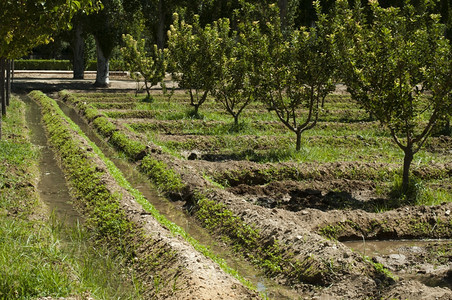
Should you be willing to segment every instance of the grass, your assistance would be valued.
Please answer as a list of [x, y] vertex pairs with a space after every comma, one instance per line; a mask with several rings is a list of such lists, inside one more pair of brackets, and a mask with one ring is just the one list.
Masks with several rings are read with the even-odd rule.
[[[148, 212], [161, 224], [169, 230], [173, 235], [182, 237], [198, 251], [211, 259], [219, 265], [223, 270], [236, 278], [249, 288], [254, 289], [252, 284], [239, 275], [236, 270], [229, 267], [224, 260], [214, 255], [211, 251], [189, 235], [183, 229], [167, 219], [166, 217], [159, 213], [155, 207], [147, 201], [139, 191], [133, 188], [130, 184], [124, 177], [121, 172], [103, 153], [93, 142], [89, 140], [79, 127], [68, 118], [58, 107], [55, 101], [36, 92], [35, 96], [40, 98], [41, 103], [46, 106], [46, 110], [49, 118], [57, 118], [67, 123], [71, 130], [85, 139], [89, 144], [93, 151], [92, 152], [100, 158], [106, 165], [109, 172], [120, 186], [127, 190], [142, 207]], [[183, 187], [179, 177], [172, 169], [168, 169], [162, 162], [156, 161], [149, 156], [145, 156], [143, 160], [141, 168], [159, 178], [153, 178], [159, 186], [166, 190], [172, 190], [177, 191]], [[96, 202], [98, 202], [98, 196], [96, 193]], [[61, 139], [60, 134], [56, 137]], [[83, 176], [88, 178], [91, 176]]]
[[[255, 155], [238, 155], [236, 159], [262, 162], [285, 161], [308, 162], [361, 161], [370, 162], [399, 163], [403, 157], [402, 152], [394, 143], [387, 130], [381, 129], [377, 122], [368, 119], [368, 114], [360, 108], [346, 95], [332, 95], [327, 98], [323, 112], [317, 126], [302, 135], [302, 155], [298, 154], [291, 150], [292, 154], [287, 156], [287, 149], [294, 149], [295, 135], [284, 127], [273, 113], [267, 111], [263, 105], [255, 103], [249, 109], [244, 111], [240, 128], [233, 128], [231, 117], [211, 98], [201, 107], [200, 112], [202, 119], [194, 118], [189, 114], [191, 109], [188, 103], [188, 96], [183, 94], [176, 94], [169, 103], [164, 96], [154, 95], [154, 103], [138, 104], [137, 108], [128, 112], [109, 112], [108, 115], [113, 118], [137, 118], [153, 117], [153, 123], [129, 123], [130, 127], [138, 133], [154, 132], [149, 138], [153, 142], [157, 142], [173, 151], [189, 151], [195, 149], [197, 145], [165, 139], [159, 139], [159, 135], [165, 136], [169, 133], [173, 135], [186, 135], [209, 136], [214, 144], [218, 144], [216, 154], [242, 153], [252, 149], [239, 138], [243, 136], [251, 136], [268, 137], [267, 141], [260, 140], [260, 152]], [[439, 152], [430, 152], [422, 149], [415, 157], [416, 163], [420, 165], [428, 165], [431, 161], [442, 162], [448, 160], [448, 156]], [[98, 106], [102, 104], [103, 98], [98, 95], [91, 97], [89, 93], [82, 95]]]
[[3, 135], [0, 145], [1, 174], [0, 179], [0, 299], [30, 299], [38, 297], [47, 297], [90, 296], [96, 299], [141, 299], [140, 285], [134, 278], [132, 273], [125, 267], [124, 260], [117, 256], [113, 257], [109, 250], [99, 244], [94, 245], [91, 234], [80, 226], [69, 228], [58, 222], [53, 215], [49, 216], [45, 214], [36, 189], [38, 170], [37, 164], [39, 152], [29, 141], [24, 117], [25, 105], [16, 98], [13, 98], [6, 117], [2, 122]]
[[[301, 151], [295, 151], [295, 135], [284, 127], [273, 113], [267, 111], [263, 105], [254, 103], [243, 113], [239, 130], [233, 127], [232, 120], [211, 97], [200, 108], [201, 119], [194, 118], [189, 114], [190, 110], [188, 95], [176, 93], [170, 102], [165, 96], [155, 95], [153, 103], [143, 103], [135, 96], [140, 109], [109, 113], [109, 117], [130, 116], [154, 116], [150, 119], [145, 117], [139, 123], [125, 118], [125, 127], [151, 142], [160, 146], [165, 153], [181, 158], [182, 154], [192, 151], [202, 151], [203, 159], [217, 161], [233, 159], [264, 163], [293, 162], [302, 163], [361, 162], [375, 165], [388, 164], [394, 167], [402, 163], [403, 153], [395, 144], [387, 131], [376, 122], [368, 119], [368, 114], [346, 95], [331, 95], [327, 97], [320, 120], [316, 127], [303, 133]], [[438, 148], [425, 147], [415, 155], [412, 168], [428, 168], [432, 162], [451, 162], [444, 145]], [[105, 96], [85, 94], [80, 96], [97, 106], [114, 98], [110, 95]], [[438, 171], [436, 175], [431, 172], [424, 180], [425, 185], [429, 185], [429, 181], [448, 177], [444, 171]], [[437, 194], [443, 199], [449, 199], [450, 194], [446, 189]], [[130, 96], [118, 95], [117, 100], [130, 101]], [[431, 137], [427, 144], [434, 141], [438, 137]], [[422, 200], [423, 203], [430, 203], [430, 200]], [[433, 190], [423, 194], [436, 193]], [[387, 178], [392, 178], [392, 174], [388, 174]], [[343, 174], [348, 178], [351, 174]]]
[[426, 186], [424, 182], [414, 176], [411, 175], [407, 193], [402, 193], [402, 179], [400, 175], [393, 176], [394, 177], [390, 192], [389, 193], [393, 201], [397, 201], [401, 205], [425, 205], [430, 206], [435, 205], [439, 205], [446, 202], [452, 202], [452, 194], [444, 189], [433, 189], [430, 187]]

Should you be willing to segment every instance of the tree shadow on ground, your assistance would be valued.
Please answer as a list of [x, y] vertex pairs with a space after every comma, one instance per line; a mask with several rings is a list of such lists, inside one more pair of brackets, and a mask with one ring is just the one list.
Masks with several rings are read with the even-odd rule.
[[76, 80], [65, 78], [30, 78], [22, 77], [20, 78], [15, 78], [12, 84], [12, 92], [17, 93], [30, 92], [34, 90], [39, 90], [48, 93], [57, 92], [63, 90], [93, 91], [99, 91], [115, 93], [116, 92], [129, 92], [134, 91], [134, 86], [129, 84], [126, 82], [121, 82], [121, 84], [112, 83], [109, 88], [93, 86], [94, 80]]
[[337, 210], [349, 210], [361, 209], [368, 212], [376, 212], [383, 208], [386, 209], [395, 208], [401, 205], [387, 199], [381, 198], [375, 198], [365, 201], [356, 199], [351, 193], [342, 191], [330, 191], [323, 194], [321, 190], [307, 189], [302, 190], [298, 189], [290, 192], [289, 194], [290, 198], [283, 200], [278, 199], [267, 196], [263, 197], [258, 197], [254, 204], [269, 208], [278, 208], [290, 211], [297, 212], [307, 208], [317, 209], [322, 211]]

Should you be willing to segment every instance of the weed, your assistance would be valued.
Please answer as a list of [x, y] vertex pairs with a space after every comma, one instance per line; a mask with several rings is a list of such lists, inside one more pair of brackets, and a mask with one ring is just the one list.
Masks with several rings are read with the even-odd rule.
[[341, 224], [336, 224], [338, 225], [328, 225], [319, 229], [319, 233], [327, 238], [332, 240], [336, 240], [340, 235], [344, 228], [343, 227]]
[[43, 216], [37, 217], [32, 215], [41, 211], [41, 206], [36, 189], [37, 165], [37, 150], [30, 143], [24, 117], [24, 104], [13, 96], [9, 109], [9, 114], [3, 121], [4, 138], [0, 142], [0, 159], [3, 163], [0, 167], [9, 166], [8, 172], [2, 172], [3, 185], [0, 200], [0, 207], [8, 213], [0, 214], [0, 299], [26, 299], [48, 297], [56, 298], [88, 295], [100, 299], [141, 299], [139, 283], [131, 283], [129, 277], [124, 276], [124, 262], [121, 258], [109, 255], [109, 251], [99, 244], [93, 246], [91, 233], [77, 225], [74, 229], [68, 228], [58, 221], [52, 213], [49, 218]]

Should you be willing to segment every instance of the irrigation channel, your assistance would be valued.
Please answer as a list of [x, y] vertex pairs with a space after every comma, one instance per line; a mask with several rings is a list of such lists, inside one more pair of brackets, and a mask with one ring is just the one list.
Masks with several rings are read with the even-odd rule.
[[71, 226], [84, 219], [82, 217], [71, 204], [71, 199], [65, 177], [55, 158], [54, 153], [48, 143], [47, 138], [41, 120], [41, 114], [39, 106], [26, 95], [19, 96], [27, 105], [26, 116], [27, 124], [31, 132], [30, 141], [40, 149], [41, 156], [39, 164], [40, 180], [38, 184], [38, 188], [40, 199], [46, 204], [50, 211], [49, 213], [54, 213], [58, 220], [67, 225]]
[[[255, 285], [259, 291], [265, 294], [271, 299], [296, 299], [301, 296], [289, 288], [280, 285], [265, 276], [249, 263], [232, 252], [232, 250], [217, 241], [188, 214], [184, 210], [181, 203], [174, 203], [158, 195], [158, 193], [146, 177], [137, 170], [134, 165], [123, 158], [106, 142], [98, 136], [96, 132], [82, 119], [76, 111], [61, 101], [56, 101], [66, 115], [72, 119], [82, 130], [122, 172], [131, 185], [142, 193], [144, 197], [171, 221], [182, 228], [201, 243], [209, 247], [213, 253], [227, 261], [228, 265], [235, 269], [244, 277]], [[40, 165], [41, 179], [38, 186], [41, 198], [55, 214], [60, 219], [70, 226], [82, 218], [72, 206], [70, 196], [63, 173], [56, 162], [52, 149], [48, 146], [44, 128], [41, 122], [41, 115], [39, 106], [23, 94], [21, 98], [27, 105], [27, 122], [32, 134], [31, 141], [42, 150]], [[432, 240], [424, 241], [394, 241], [365, 241], [343, 242], [349, 247], [369, 257], [392, 256], [402, 260], [406, 250], [415, 252], [418, 248], [422, 250]], [[452, 288], [452, 282], [431, 282], [421, 274], [396, 274], [403, 278], [417, 280], [429, 286], [440, 286]], [[450, 243], [450, 239], [446, 241], [433, 241], [439, 243]]]
[[[88, 138], [96, 144], [103, 152], [121, 171], [132, 186], [141, 192], [146, 199], [171, 221], [182, 228], [201, 243], [209, 247], [213, 253], [226, 261], [230, 267], [234, 268], [244, 277], [255, 285], [258, 291], [264, 294], [271, 299], [295, 299], [301, 296], [290, 289], [280, 285], [265, 276], [249, 263], [218, 242], [188, 214], [184, 212], [182, 207], [160, 196], [146, 177], [137, 170], [131, 163], [120, 157], [116, 151], [98, 136], [84, 120], [80, 117], [76, 111], [61, 101], [57, 101], [59, 106], [68, 117], [81, 128]], [[41, 122], [41, 116], [40, 107], [27, 96], [22, 95], [21, 99], [28, 105], [27, 118], [28, 125], [31, 131], [31, 141], [42, 150], [40, 165], [41, 179], [38, 186], [40, 197], [55, 214], [59, 220], [70, 226], [74, 225], [78, 220], [82, 220], [82, 216], [75, 210], [71, 203], [71, 197], [68, 190], [64, 174], [54, 158], [54, 153], [48, 144], [44, 128]]]
[[[423, 254], [428, 246], [432, 244], [441, 245], [451, 244], [451, 239], [437, 240], [425, 239], [427, 240], [392, 240], [348, 241], [343, 243], [350, 248], [361, 253], [366, 256], [372, 257], [375, 260], [385, 259], [386, 261], [385, 265], [390, 264], [397, 266], [401, 266], [408, 263], [406, 258], [411, 254]], [[416, 280], [428, 286], [435, 287], [437, 286], [452, 289], [452, 279], [449, 275], [449, 280], [440, 279], [432, 277], [425, 276], [424, 271], [419, 270], [416, 272], [393, 272], [398, 276], [402, 278]], [[427, 265], [426, 268], [433, 268], [433, 266]]]

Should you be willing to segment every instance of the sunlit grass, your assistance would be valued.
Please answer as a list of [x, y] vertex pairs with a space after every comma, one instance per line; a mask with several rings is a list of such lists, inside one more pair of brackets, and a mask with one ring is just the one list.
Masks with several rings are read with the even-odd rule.
[[64, 227], [53, 215], [47, 216], [41, 206], [35, 186], [38, 172], [37, 164], [38, 152], [29, 141], [24, 119], [25, 105], [14, 97], [3, 121], [3, 136], [0, 142], [0, 190], [0, 299], [32, 299], [40, 297], [92, 297], [96, 299], [141, 299], [141, 287], [133, 273], [129, 272], [124, 259], [111, 255], [107, 248], [93, 242], [90, 232], [80, 226], [73, 228]]

